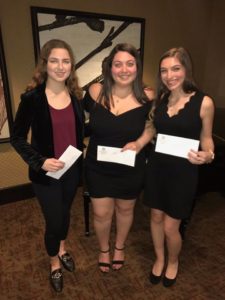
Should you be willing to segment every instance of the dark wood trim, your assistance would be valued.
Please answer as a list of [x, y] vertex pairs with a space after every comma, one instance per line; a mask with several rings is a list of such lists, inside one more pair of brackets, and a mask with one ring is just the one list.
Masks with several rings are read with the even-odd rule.
[[2, 189], [0, 191], [0, 205], [9, 203], [17, 201], [23, 200], [34, 197], [34, 193], [31, 182], [27, 184], [25, 184], [11, 187]]

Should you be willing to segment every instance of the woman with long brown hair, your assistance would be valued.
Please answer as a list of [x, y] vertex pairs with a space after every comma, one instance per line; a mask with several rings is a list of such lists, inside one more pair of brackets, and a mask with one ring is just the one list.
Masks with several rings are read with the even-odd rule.
[[[66, 149], [70, 145], [82, 150], [83, 128], [83, 115], [81, 105], [82, 91], [79, 87], [74, 68], [75, 62], [71, 47], [65, 41], [55, 39], [49, 41], [42, 47], [39, 60], [33, 76], [32, 81], [27, 87], [26, 92], [21, 95], [21, 101], [16, 115], [11, 142], [15, 149], [29, 166], [29, 176], [44, 216], [46, 225], [45, 232], [45, 246], [50, 259], [50, 282], [56, 292], [60, 292], [63, 287], [63, 277], [61, 264], [70, 272], [74, 271], [75, 265], [72, 256], [67, 252], [65, 241], [68, 233], [70, 221], [70, 210], [76, 191], [79, 181], [81, 170], [81, 160], [76, 161], [59, 180], [46, 175], [47, 172], [55, 172], [64, 168], [65, 163], [58, 159]], [[31, 128], [31, 142], [28, 141], [27, 136]]]
[[[94, 225], [99, 244], [100, 250], [98, 264], [101, 271], [105, 273], [109, 271], [111, 267], [114, 271], [122, 268], [125, 260], [125, 245], [129, 231], [132, 225], [134, 208], [136, 200], [143, 187], [145, 164], [145, 154], [144, 147], [154, 133], [147, 122], [148, 114], [151, 104], [144, 91], [142, 81], [142, 66], [140, 57], [138, 51], [131, 45], [124, 43], [116, 45], [111, 51], [108, 57], [103, 60], [103, 72], [104, 82], [91, 85], [84, 99], [85, 108], [90, 114], [90, 128], [91, 134], [86, 156], [85, 171], [87, 185], [92, 201], [94, 216]], [[136, 154], [135, 164], [132, 166], [121, 163], [102, 161], [98, 157], [98, 150], [99, 146], [116, 148], [120, 151], [133, 150]], [[114, 214], [116, 218], [116, 229], [115, 244], [113, 247], [113, 257], [111, 262], [110, 255], [110, 237], [112, 221]]]
[[[214, 155], [214, 145], [212, 137], [212, 129], [214, 113], [214, 105], [212, 99], [198, 89], [193, 79], [192, 70], [192, 64], [190, 56], [183, 47], [171, 49], [162, 55], [159, 65], [157, 95], [153, 115], [154, 124], [157, 134], [157, 138], [156, 147], [160, 134], [171, 139], [177, 138], [183, 138], [200, 141], [200, 148], [195, 150], [190, 148], [187, 152], [182, 154], [176, 153], [171, 154], [168, 150], [157, 147], [151, 151], [147, 165], [147, 169], [144, 199], [145, 204], [151, 208], [151, 229], [156, 258], [150, 274], [150, 281], [154, 284], [158, 284], [162, 278], [164, 287], [172, 286], [176, 281], [179, 264], [179, 255], [181, 250], [182, 242], [181, 236], [179, 230], [181, 220], [189, 217], [192, 208], [198, 181], [198, 165], [212, 162]], [[174, 149], [180, 147], [177, 143]], [[167, 253], [167, 261], [165, 256]]]

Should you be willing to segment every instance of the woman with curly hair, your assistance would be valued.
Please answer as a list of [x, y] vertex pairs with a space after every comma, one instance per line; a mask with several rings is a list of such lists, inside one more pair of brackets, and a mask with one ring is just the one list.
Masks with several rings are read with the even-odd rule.
[[[102, 71], [104, 79], [103, 84], [99, 83], [92, 84], [89, 89], [84, 98], [84, 104], [85, 108], [90, 114], [90, 120], [89, 125], [91, 134], [85, 161], [85, 172], [87, 185], [92, 201], [94, 216], [94, 226], [100, 249], [98, 264], [100, 271], [107, 273], [112, 269], [119, 270], [123, 267], [125, 260], [125, 244], [133, 221], [134, 209], [136, 201], [143, 187], [145, 167], [145, 152], [144, 147], [149, 141], [154, 134], [154, 130], [147, 121], [151, 103], [149, 100], [153, 96], [151, 92], [146, 93], [142, 81], [142, 66], [140, 56], [137, 50], [132, 45], [125, 43], [120, 43], [115, 46], [104, 60], [102, 66]], [[118, 163], [106, 161], [102, 161], [98, 158], [99, 150], [99, 146], [120, 148], [120, 151], [124, 151], [131, 150], [135, 152], [135, 162], [134, 166]], [[116, 233], [113, 251], [113, 257], [111, 262], [110, 258], [110, 237], [112, 221], [114, 214], [116, 219]]]

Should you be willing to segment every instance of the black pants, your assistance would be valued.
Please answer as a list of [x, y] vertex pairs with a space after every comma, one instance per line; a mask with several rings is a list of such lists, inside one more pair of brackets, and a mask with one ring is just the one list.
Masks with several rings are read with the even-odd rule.
[[49, 185], [45, 185], [33, 183], [33, 187], [36, 195], [41, 207], [45, 220], [46, 225], [45, 232], [45, 245], [47, 252], [49, 256], [55, 256], [58, 254], [61, 240], [65, 240], [67, 236], [69, 228], [70, 222], [70, 211], [71, 207], [77, 188], [79, 181], [79, 175], [77, 166], [75, 165], [70, 168], [59, 180], [51, 179]]

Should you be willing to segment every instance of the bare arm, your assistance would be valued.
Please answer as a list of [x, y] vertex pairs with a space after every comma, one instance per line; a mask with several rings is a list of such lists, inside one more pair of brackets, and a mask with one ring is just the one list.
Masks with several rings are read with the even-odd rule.
[[214, 115], [214, 110], [215, 110], [213, 102], [211, 98], [207, 96], [205, 96], [203, 100], [200, 112], [200, 116], [202, 120], [202, 127], [200, 135], [200, 142], [201, 150], [199, 151], [191, 151], [189, 154], [189, 161], [194, 164], [201, 164], [208, 163], [212, 162], [212, 161], [214, 157], [214, 144], [212, 136], [212, 131]]
[[149, 87], [145, 87], [147, 88], [144, 88], [144, 92], [149, 100], [152, 101], [154, 99], [155, 95], [155, 93], [153, 89]]
[[98, 83], [96, 83], [92, 84], [89, 88], [89, 92], [92, 98], [92, 100], [93, 98], [96, 102], [98, 98], [102, 88], [102, 84]]

